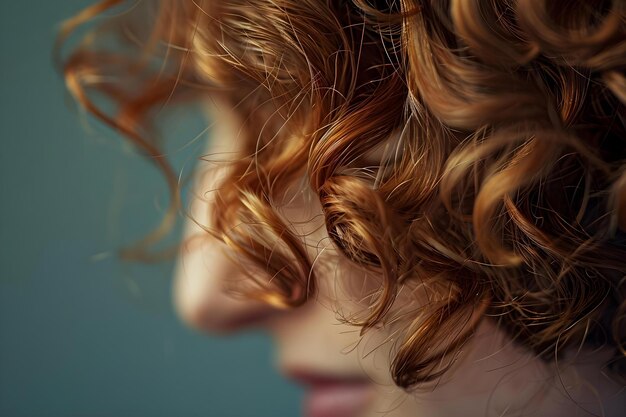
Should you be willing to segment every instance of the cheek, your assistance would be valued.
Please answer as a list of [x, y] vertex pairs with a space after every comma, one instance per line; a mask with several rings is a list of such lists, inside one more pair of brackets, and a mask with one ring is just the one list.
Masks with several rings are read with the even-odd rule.
[[310, 335], [327, 342], [322, 349], [330, 356], [367, 370], [376, 381], [388, 385], [392, 384], [389, 371], [395, 345], [410, 323], [410, 319], [423, 303], [418, 302], [420, 291], [403, 285], [399, 290], [396, 301], [383, 321], [363, 334], [361, 327], [355, 324], [363, 321], [371, 314], [373, 305], [380, 299], [385, 284], [380, 273], [366, 271], [357, 267], [344, 257], [334, 248], [326, 231], [323, 214], [316, 195], [309, 191], [299, 191], [288, 197], [289, 203], [281, 208], [280, 212], [293, 231], [300, 236], [313, 262], [318, 291], [313, 302], [306, 306], [292, 311], [276, 324], [274, 328], [284, 351], [289, 349], [290, 355], [313, 354], [312, 350], [319, 349], [319, 343], [310, 340]]
[[301, 240], [305, 246], [312, 262], [318, 287], [317, 301], [335, 312], [338, 318], [351, 323], [364, 322], [372, 313], [374, 306], [386, 297], [394, 301], [391, 309], [379, 326], [395, 332], [400, 328], [409, 324], [408, 318], [413, 315], [433, 297], [428, 286], [413, 282], [400, 284], [394, 292], [385, 293], [387, 284], [384, 280], [381, 272], [359, 268], [342, 255], [334, 246], [327, 232], [323, 213], [317, 196], [307, 187], [302, 186], [298, 191], [286, 196], [285, 201], [289, 202], [278, 210], [290, 228]]
[[[380, 277], [370, 273], [365, 273], [337, 254], [331, 246], [324, 246], [325, 250], [320, 253], [315, 264], [318, 290], [314, 300], [302, 307], [293, 310], [273, 322], [270, 330], [276, 340], [278, 365], [284, 369], [296, 368], [304, 361], [315, 369], [326, 370], [330, 373], [361, 373], [366, 375], [387, 394], [385, 398], [401, 398], [403, 391], [394, 386], [390, 371], [394, 347], [406, 322], [399, 319], [402, 311], [391, 311], [389, 316], [394, 318], [395, 322], [386, 322], [369, 330], [362, 335], [362, 327], [352, 324], [361, 320], [370, 313], [371, 300], [378, 293], [381, 283]], [[403, 305], [407, 308], [408, 302]]]

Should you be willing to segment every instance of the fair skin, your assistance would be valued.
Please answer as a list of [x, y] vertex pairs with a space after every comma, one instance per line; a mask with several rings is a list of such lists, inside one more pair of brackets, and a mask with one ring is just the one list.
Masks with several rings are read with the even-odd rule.
[[[349, 317], [363, 310], [362, 293], [377, 279], [359, 270], [340, 257], [329, 243], [315, 199], [304, 187], [294, 187], [282, 214], [305, 239], [311, 256], [316, 262], [319, 290], [315, 297], [300, 308], [288, 310], [277, 309], [260, 302], [235, 296], [227, 290], [235, 283], [246, 279], [240, 268], [230, 256], [225, 245], [209, 237], [198, 225], [211, 224], [208, 215], [215, 189], [226, 171], [208, 166], [198, 174], [196, 199], [191, 203], [191, 217], [196, 221], [188, 223], [186, 243], [182, 249], [174, 287], [175, 304], [180, 315], [187, 324], [203, 332], [230, 333], [253, 327], [266, 330], [275, 340], [277, 366], [281, 372], [307, 388], [307, 403], [303, 406], [306, 417], [333, 417], [486, 416], [581, 416], [596, 415], [619, 416], [626, 403], [626, 396], [621, 386], [607, 377], [601, 367], [607, 352], [583, 349], [576, 355], [569, 353], [560, 358], [559, 366], [540, 360], [524, 348], [517, 345], [490, 319], [481, 318], [476, 335], [463, 348], [453, 369], [435, 384], [408, 393], [394, 385], [389, 370], [397, 336], [402, 327], [390, 320], [389, 324], [372, 330], [360, 337], [358, 328], [341, 322], [341, 317]], [[213, 110], [219, 122], [214, 132], [209, 155], [230, 155], [237, 150], [238, 121], [224, 105], [217, 104]], [[397, 316], [414, 307], [419, 295], [408, 289], [401, 293], [391, 314]]]

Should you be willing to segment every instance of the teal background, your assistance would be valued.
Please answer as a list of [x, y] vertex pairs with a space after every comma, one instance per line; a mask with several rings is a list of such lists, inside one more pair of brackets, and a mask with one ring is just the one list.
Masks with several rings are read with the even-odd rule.
[[[84, 0], [60, 0], [52, 1], [1, 1], [0, 21], [1, 75], [0, 226], [0, 416], [87, 416], [184, 416], [253, 417], [297, 416], [301, 393], [282, 379], [273, 370], [271, 341], [262, 334], [248, 334], [225, 340], [199, 334], [185, 328], [174, 315], [170, 303], [171, 262], [153, 266], [121, 263], [111, 253], [158, 225], [167, 194], [159, 173], [111, 132], [81, 114], [66, 94], [60, 77], [52, 68], [51, 51], [57, 23], [91, 2]], [[189, 142], [208, 124], [197, 115], [180, 115], [168, 130], [174, 141], [171, 152], [178, 168], [189, 174], [204, 141]]]

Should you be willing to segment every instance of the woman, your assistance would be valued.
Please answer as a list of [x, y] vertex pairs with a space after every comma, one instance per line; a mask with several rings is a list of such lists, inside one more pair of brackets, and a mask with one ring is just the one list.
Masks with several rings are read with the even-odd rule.
[[[626, 403], [624, 391], [626, 176], [626, 5], [623, 1], [461, 0], [438, 1], [294, 0], [173, 1], [143, 2], [103, 25], [64, 60], [64, 71], [70, 90], [88, 110], [126, 135], [162, 169], [172, 192], [172, 205], [163, 225], [166, 229], [178, 207], [178, 178], [163, 157], [150, 127], [161, 110], [179, 102], [210, 102], [218, 130], [198, 175], [175, 285], [175, 301], [181, 316], [192, 326], [211, 332], [229, 332], [260, 326], [276, 337], [280, 370], [308, 388], [306, 416], [522, 416], [622, 415]], [[89, 19], [125, 2], [108, 0], [87, 10], [65, 24], [62, 38]], [[140, 259], [151, 256], [147, 248], [163, 231], [159, 230], [124, 255]], [[118, 110], [108, 114], [93, 100], [98, 93], [111, 100]]]

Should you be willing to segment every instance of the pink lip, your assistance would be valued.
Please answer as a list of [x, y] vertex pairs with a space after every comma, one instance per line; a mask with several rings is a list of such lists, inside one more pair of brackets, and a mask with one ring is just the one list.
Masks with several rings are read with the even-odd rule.
[[368, 379], [360, 377], [338, 376], [296, 371], [289, 373], [290, 378], [303, 385], [307, 388], [303, 408], [304, 417], [357, 417], [362, 414], [372, 397], [372, 385]]

